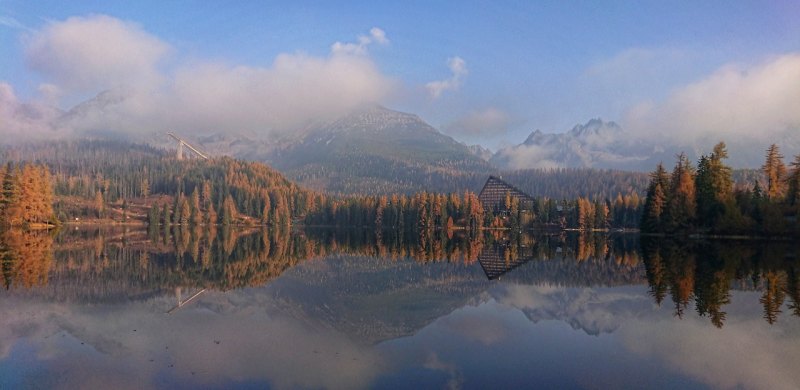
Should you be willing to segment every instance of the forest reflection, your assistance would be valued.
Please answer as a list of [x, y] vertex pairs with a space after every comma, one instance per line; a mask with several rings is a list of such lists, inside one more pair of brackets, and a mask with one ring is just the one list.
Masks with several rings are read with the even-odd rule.
[[669, 294], [674, 307], [674, 315], [681, 318], [692, 303], [698, 315], [708, 317], [715, 326], [722, 327], [727, 314], [723, 307], [731, 302], [731, 289], [757, 291], [762, 293], [759, 301], [763, 307], [763, 317], [770, 324], [776, 323], [788, 298], [788, 309], [793, 316], [800, 316], [800, 263], [797, 243], [789, 241], [713, 241], [693, 240], [678, 242], [669, 239], [649, 238], [642, 237], [642, 249], [650, 293], [657, 303], [661, 304]]
[[494, 232], [474, 237], [459, 232], [439, 233], [411, 237], [400, 234], [379, 234], [363, 229], [249, 230], [199, 227], [187, 229], [176, 226], [168, 231], [129, 230], [124, 228], [65, 229], [61, 232], [8, 230], [0, 232], [0, 256], [4, 288], [12, 293], [44, 295], [55, 300], [89, 302], [146, 299], [177, 288], [227, 290], [266, 284], [300, 262], [340, 255], [364, 256], [398, 260], [412, 259], [421, 265], [437, 262], [445, 262], [482, 267], [487, 279], [501, 279], [523, 284], [544, 284], [568, 287], [595, 287], [648, 284], [651, 297], [660, 305], [669, 297], [679, 318], [692, 308], [719, 328], [726, 320], [725, 306], [731, 302], [731, 290], [760, 291], [764, 319], [772, 325], [786, 309], [792, 316], [800, 316], [800, 268], [797, 243], [788, 242], [754, 241], [701, 241], [677, 242], [634, 235], [576, 234], [533, 235]]

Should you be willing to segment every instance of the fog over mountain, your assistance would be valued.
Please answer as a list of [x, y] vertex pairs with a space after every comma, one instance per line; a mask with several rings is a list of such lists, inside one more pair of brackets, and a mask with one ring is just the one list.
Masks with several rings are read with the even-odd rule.
[[[37, 30], [29, 29], [20, 43], [20, 56], [39, 84], [33, 93], [14, 80], [0, 80], [0, 132], [5, 143], [23, 140], [99, 136], [154, 141], [152, 134], [172, 131], [226, 154], [263, 160], [287, 168], [296, 163], [296, 157], [315, 157], [311, 151], [325, 156], [362, 153], [414, 166], [434, 164], [426, 170], [451, 169], [473, 171], [488, 159], [481, 169], [580, 167], [651, 170], [659, 160], [671, 166], [675, 154], [685, 151], [693, 161], [720, 141], [728, 143], [731, 166], [757, 168], [768, 145], [777, 143], [788, 158], [800, 152], [800, 53], [786, 52], [742, 62], [725, 62], [678, 84], [656, 98], [629, 102], [614, 113], [613, 122], [594, 119], [569, 129], [551, 128], [531, 133], [523, 143], [500, 149], [491, 156], [485, 146], [520, 142], [509, 138], [513, 129], [518, 135], [522, 126], [538, 127], [547, 121], [537, 119], [535, 103], [523, 101], [515, 111], [508, 102], [474, 103], [451, 110], [446, 96], [466, 89], [473, 74], [466, 58], [452, 55], [445, 63], [450, 74], [431, 82], [405, 81], [381, 68], [372, 52], [390, 49], [391, 41], [382, 29], [374, 27], [313, 54], [302, 51], [277, 52], [270, 63], [236, 64], [209, 58], [181, 56], [180, 47], [135, 23], [99, 13], [49, 21]], [[397, 123], [402, 115], [376, 115], [365, 122], [353, 121], [353, 115], [380, 104], [427, 112], [428, 119], [440, 123], [445, 135], [414, 114], [406, 117], [417, 131]], [[587, 68], [586, 75], [611, 82], [620, 69], [641, 70], [634, 57], [624, 56]], [[577, 121], [597, 115], [592, 108], [547, 113]], [[385, 149], [376, 145], [390, 140], [395, 144]], [[528, 105], [533, 114], [521, 114]], [[463, 141], [478, 145], [467, 148]]]
[[759, 168], [763, 162], [764, 152], [770, 144], [777, 143], [786, 157], [800, 153], [800, 127], [792, 128], [766, 136], [757, 132], [751, 136], [721, 136], [700, 134], [695, 137], [681, 138], [643, 137], [638, 134], [627, 131], [615, 122], [607, 122], [600, 119], [591, 119], [587, 123], [577, 125], [567, 132], [561, 133], [545, 133], [537, 129], [521, 144], [501, 149], [494, 154], [489, 162], [502, 169], [557, 168], [604, 168], [641, 171], [650, 171], [661, 161], [668, 167], [673, 164], [676, 155], [682, 152], [686, 153], [690, 160], [695, 161], [703, 154], [709, 154], [715, 144], [721, 141], [726, 143], [730, 156], [728, 163], [736, 168]]

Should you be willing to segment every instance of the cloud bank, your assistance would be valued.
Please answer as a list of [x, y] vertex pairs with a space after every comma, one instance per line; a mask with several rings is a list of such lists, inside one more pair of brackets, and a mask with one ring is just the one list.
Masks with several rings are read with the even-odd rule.
[[704, 138], [717, 138], [722, 139], [743, 138], [768, 140], [791, 130], [800, 128], [800, 111], [797, 106], [800, 101], [800, 54], [794, 53], [772, 58], [753, 66], [725, 65], [706, 78], [677, 89], [664, 101], [659, 103], [645, 102], [631, 109], [623, 120], [623, 128], [646, 137], [656, 136], [660, 139], [673, 139], [696, 140]]
[[[280, 54], [267, 66], [243, 66], [211, 61], [180, 61], [169, 44], [150, 34], [137, 24], [104, 15], [92, 15], [53, 22], [23, 38], [25, 62], [30, 69], [39, 73], [45, 81], [39, 88], [40, 97], [29, 103], [21, 102], [8, 83], [0, 83], [0, 131], [11, 134], [56, 137], [95, 131], [131, 134], [148, 134], [169, 129], [182, 133], [236, 132], [265, 136], [286, 134], [317, 122], [333, 119], [363, 105], [378, 103], [395, 89], [395, 82], [380, 71], [367, 52], [371, 45], [387, 45], [389, 41], [383, 29], [374, 28], [351, 43], [335, 42], [327, 56], [315, 56], [300, 52]], [[56, 106], [63, 98], [99, 94], [65, 113], [47, 106]]]
[[32, 35], [26, 42], [25, 58], [28, 66], [65, 89], [80, 91], [91, 91], [115, 87], [123, 83], [138, 86], [153, 86], [158, 83], [160, 76], [156, 67], [157, 63], [162, 60], [169, 49], [169, 45], [144, 31], [139, 25], [103, 15], [95, 15], [87, 17], [73, 17], [61, 22], [52, 23]]
[[[596, 131], [558, 134], [540, 134], [519, 145], [501, 150], [492, 162], [513, 169], [565, 167], [596, 167], [620, 169], [649, 170], [660, 160], [669, 164], [677, 153], [685, 152], [692, 161], [709, 152], [718, 141], [726, 142], [732, 160], [728, 163], [736, 168], [758, 168], [763, 162], [764, 151], [770, 144], [777, 143], [786, 156], [800, 154], [800, 52], [785, 55], [772, 57], [752, 65], [729, 64], [721, 67], [704, 78], [675, 88], [660, 101], [642, 101], [629, 107], [620, 122], [621, 127], [604, 126]], [[610, 73], [602, 76], [611, 79], [625, 79], [621, 74], [613, 74], [612, 70], [635, 69], [635, 64], [646, 64], [669, 55], [646, 51], [629, 51], [590, 69], [593, 74]], [[632, 72], [635, 80], [651, 71]]]

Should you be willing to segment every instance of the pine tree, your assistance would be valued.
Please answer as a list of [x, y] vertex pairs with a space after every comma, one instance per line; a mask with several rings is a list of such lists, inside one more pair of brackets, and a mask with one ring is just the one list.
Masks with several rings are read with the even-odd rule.
[[732, 169], [725, 165], [722, 160], [728, 157], [725, 142], [719, 142], [709, 157], [702, 156], [698, 164], [697, 173], [695, 177], [697, 212], [699, 226], [715, 227], [725, 212], [733, 209], [725, 206], [733, 202], [732, 191]]
[[263, 203], [264, 205], [262, 211], [261, 219], [261, 223], [265, 225], [268, 224], [270, 215], [271, 205], [270, 198], [268, 195], [264, 195], [266, 196], [263, 196]]
[[103, 218], [105, 209], [104, 205], [104, 201], [102, 193], [99, 191], [97, 191], [95, 196], [94, 205], [97, 215], [98, 218]]
[[182, 218], [181, 211], [182, 213], [181, 202], [182, 197], [183, 199], [183, 194], [179, 192], [178, 196], [174, 197], [172, 208], [172, 218], [171, 222], [174, 226], [180, 224]]
[[[170, 211], [168, 203], [164, 202], [162, 206], [161, 218], [161, 222], [165, 227], [169, 225], [171, 220], [170, 215]], [[165, 231], [169, 230], [165, 228]]]
[[184, 226], [188, 225], [190, 220], [192, 216], [192, 211], [189, 202], [185, 196], [181, 196], [179, 201], [180, 217], [178, 223]]
[[649, 232], [660, 232], [664, 230], [664, 213], [668, 199], [667, 198], [667, 190], [670, 186], [669, 178], [663, 164], [659, 163], [655, 171], [651, 175], [650, 183], [648, 187], [641, 224], [642, 231]]
[[671, 188], [666, 210], [667, 218], [667, 230], [682, 232], [692, 227], [696, 216], [696, 199], [694, 173], [691, 164], [685, 154], [681, 153], [678, 157], [671, 179]]
[[235, 221], [238, 213], [236, 207], [232, 197], [229, 194], [225, 199], [222, 209], [222, 225], [232, 225]]
[[17, 226], [23, 224], [23, 210], [20, 204], [21, 198], [21, 192], [19, 182], [19, 177], [21, 173], [19, 166], [15, 167], [9, 164], [2, 184], [3, 198], [3, 203], [0, 207], [0, 219], [3, 225], [12, 226]]
[[200, 203], [199, 193], [196, 186], [192, 193], [190, 205], [190, 220], [192, 224], [196, 226], [202, 224], [202, 213]]
[[160, 208], [158, 204], [154, 204], [149, 208], [148, 217], [148, 225], [152, 227], [152, 226], [156, 226], [158, 225], [160, 221], [159, 210]]
[[800, 155], [797, 155], [792, 163], [790, 164], [792, 168], [790, 173], [787, 179], [787, 193], [786, 202], [791, 206], [796, 206], [800, 205]]
[[767, 150], [765, 165], [761, 166], [767, 180], [766, 197], [771, 200], [779, 200], [784, 191], [784, 183], [783, 178], [786, 172], [786, 168], [783, 162], [783, 156], [780, 152], [778, 147], [776, 144], [772, 144]]
[[213, 205], [213, 203], [209, 203], [208, 208], [205, 215], [205, 223], [209, 225], [216, 225], [218, 222], [218, 217], [215, 209]]

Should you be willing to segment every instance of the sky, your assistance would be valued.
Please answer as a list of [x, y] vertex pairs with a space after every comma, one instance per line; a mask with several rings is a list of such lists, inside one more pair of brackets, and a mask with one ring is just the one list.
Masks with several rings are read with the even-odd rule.
[[[583, 1], [336, 2], [42, 1], [0, 1], [0, 131], [11, 137], [87, 131], [105, 127], [128, 133], [170, 125], [180, 133], [221, 131], [280, 136], [368, 103], [414, 113], [457, 140], [497, 148], [522, 142], [531, 131], [563, 132], [592, 118], [616, 121], [632, 133], [682, 135], [704, 132], [734, 135], [762, 131], [782, 131], [800, 123], [800, 2], [790, 0], [677, 2]], [[105, 90], [122, 102], [58, 121], [53, 106], [65, 111]]]

